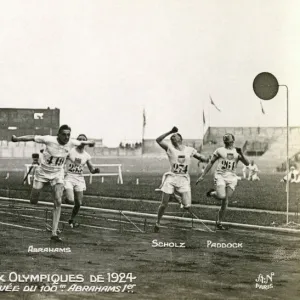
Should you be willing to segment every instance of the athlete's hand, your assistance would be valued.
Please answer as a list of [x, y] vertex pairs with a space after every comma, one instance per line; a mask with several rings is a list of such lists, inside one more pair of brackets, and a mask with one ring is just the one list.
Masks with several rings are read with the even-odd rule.
[[236, 150], [239, 155], [243, 155], [242, 150], [241, 148], [236, 147]]
[[99, 168], [95, 168], [94, 173], [95, 174], [100, 173], [100, 169]]
[[17, 142], [18, 140], [16, 136], [17, 135], [12, 135], [11, 141], [13, 142]]
[[88, 145], [90, 147], [94, 147], [95, 145], [95, 141], [91, 141]]
[[199, 182], [203, 181], [204, 177], [202, 175], [197, 179], [196, 184], [196, 186]]
[[178, 132], [178, 128], [175, 126], [174, 126], [171, 131], [171, 133], [177, 133]]

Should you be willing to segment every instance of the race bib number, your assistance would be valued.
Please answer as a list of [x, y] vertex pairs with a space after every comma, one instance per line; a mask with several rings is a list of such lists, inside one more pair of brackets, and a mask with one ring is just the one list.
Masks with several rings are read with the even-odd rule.
[[226, 170], [233, 171], [235, 169], [235, 165], [236, 163], [232, 161], [228, 160], [222, 160], [221, 163], [221, 168], [222, 170]]
[[173, 163], [173, 172], [177, 174], [186, 174], [188, 170], [188, 165], [183, 164], [179, 164], [175, 163], [174, 165]]
[[83, 173], [83, 169], [81, 165], [71, 164], [70, 164], [68, 168], [68, 170], [70, 173], [81, 174]]
[[55, 157], [51, 156], [45, 160], [47, 165], [52, 166], [59, 166], [63, 165], [65, 161], [65, 157]]

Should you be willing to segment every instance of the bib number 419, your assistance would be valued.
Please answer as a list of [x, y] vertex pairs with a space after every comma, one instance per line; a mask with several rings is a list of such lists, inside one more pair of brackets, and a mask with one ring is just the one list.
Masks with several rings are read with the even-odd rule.
[[56, 157], [50, 156], [50, 157], [47, 161], [48, 164], [51, 165], [61, 166], [64, 163], [65, 159], [64, 157]]

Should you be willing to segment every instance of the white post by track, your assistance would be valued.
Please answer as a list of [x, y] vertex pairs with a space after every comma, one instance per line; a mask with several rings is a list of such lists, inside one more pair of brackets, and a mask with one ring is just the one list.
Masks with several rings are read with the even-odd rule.
[[286, 88], [286, 97], [287, 103], [286, 101], [287, 106], [286, 115], [286, 131], [287, 129], [286, 138], [286, 171], [287, 175], [286, 186], [286, 203], [287, 201], [286, 208], [286, 224], [290, 223], [289, 222], [289, 201], [290, 196], [289, 177], [290, 168], [289, 159], [289, 95], [288, 86], [286, 85], [278, 85]]
[[[123, 184], [122, 168], [122, 164], [94, 164], [94, 166], [100, 168], [100, 173], [94, 174], [84, 174], [84, 176], [88, 176], [89, 178], [89, 183], [92, 184], [92, 181], [93, 177], [98, 176], [102, 177], [101, 180], [102, 184], [104, 181], [104, 177], [109, 176], [116, 176], [117, 178], [117, 183], [119, 184]], [[112, 172], [102, 172], [102, 169], [104, 169], [107, 167], [115, 167], [116, 169], [116, 171]]]

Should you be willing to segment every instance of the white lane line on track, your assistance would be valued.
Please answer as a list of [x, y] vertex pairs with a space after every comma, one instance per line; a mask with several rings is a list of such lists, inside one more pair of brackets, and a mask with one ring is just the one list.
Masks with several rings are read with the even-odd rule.
[[[170, 229], [174, 229], [184, 231], [196, 230], [197, 231], [205, 232], [206, 231], [201, 228], [191, 227], [188, 228], [171, 226], [161, 225], [161, 228]], [[45, 218], [28, 215], [21, 214], [17, 215], [16, 213], [5, 212], [1, 212], [0, 210], [0, 214], [10, 215], [14, 216], [27, 217], [27, 218], [41, 220], [45, 220]], [[115, 231], [119, 231], [119, 229], [114, 228], [97, 226], [93, 225], [89, 225], [83, 224], [81, 222], [80, 227], [84, 227], [100, 229]], [[107, 221], [109, 221], [121, 223], [130, 224], [129, 222], [116, 220], [114, 219], [107, 219]], [[136, 231], [127, 229], [124, 231], [133, 232], [138, 232]], [[68, 222], [62, 221], [59, 222], [61, 223], [68, 224]], [[136, 224], [143, 225], [143, 223], [141, 222]]]
[[28, 229], [38, 231], [43, 231], [43, 229], [30, 227], [19, 225], [14, 224], [10, 223], [0, 222], [0, 224], [12, 227], [15, 227], [24, 229]]

